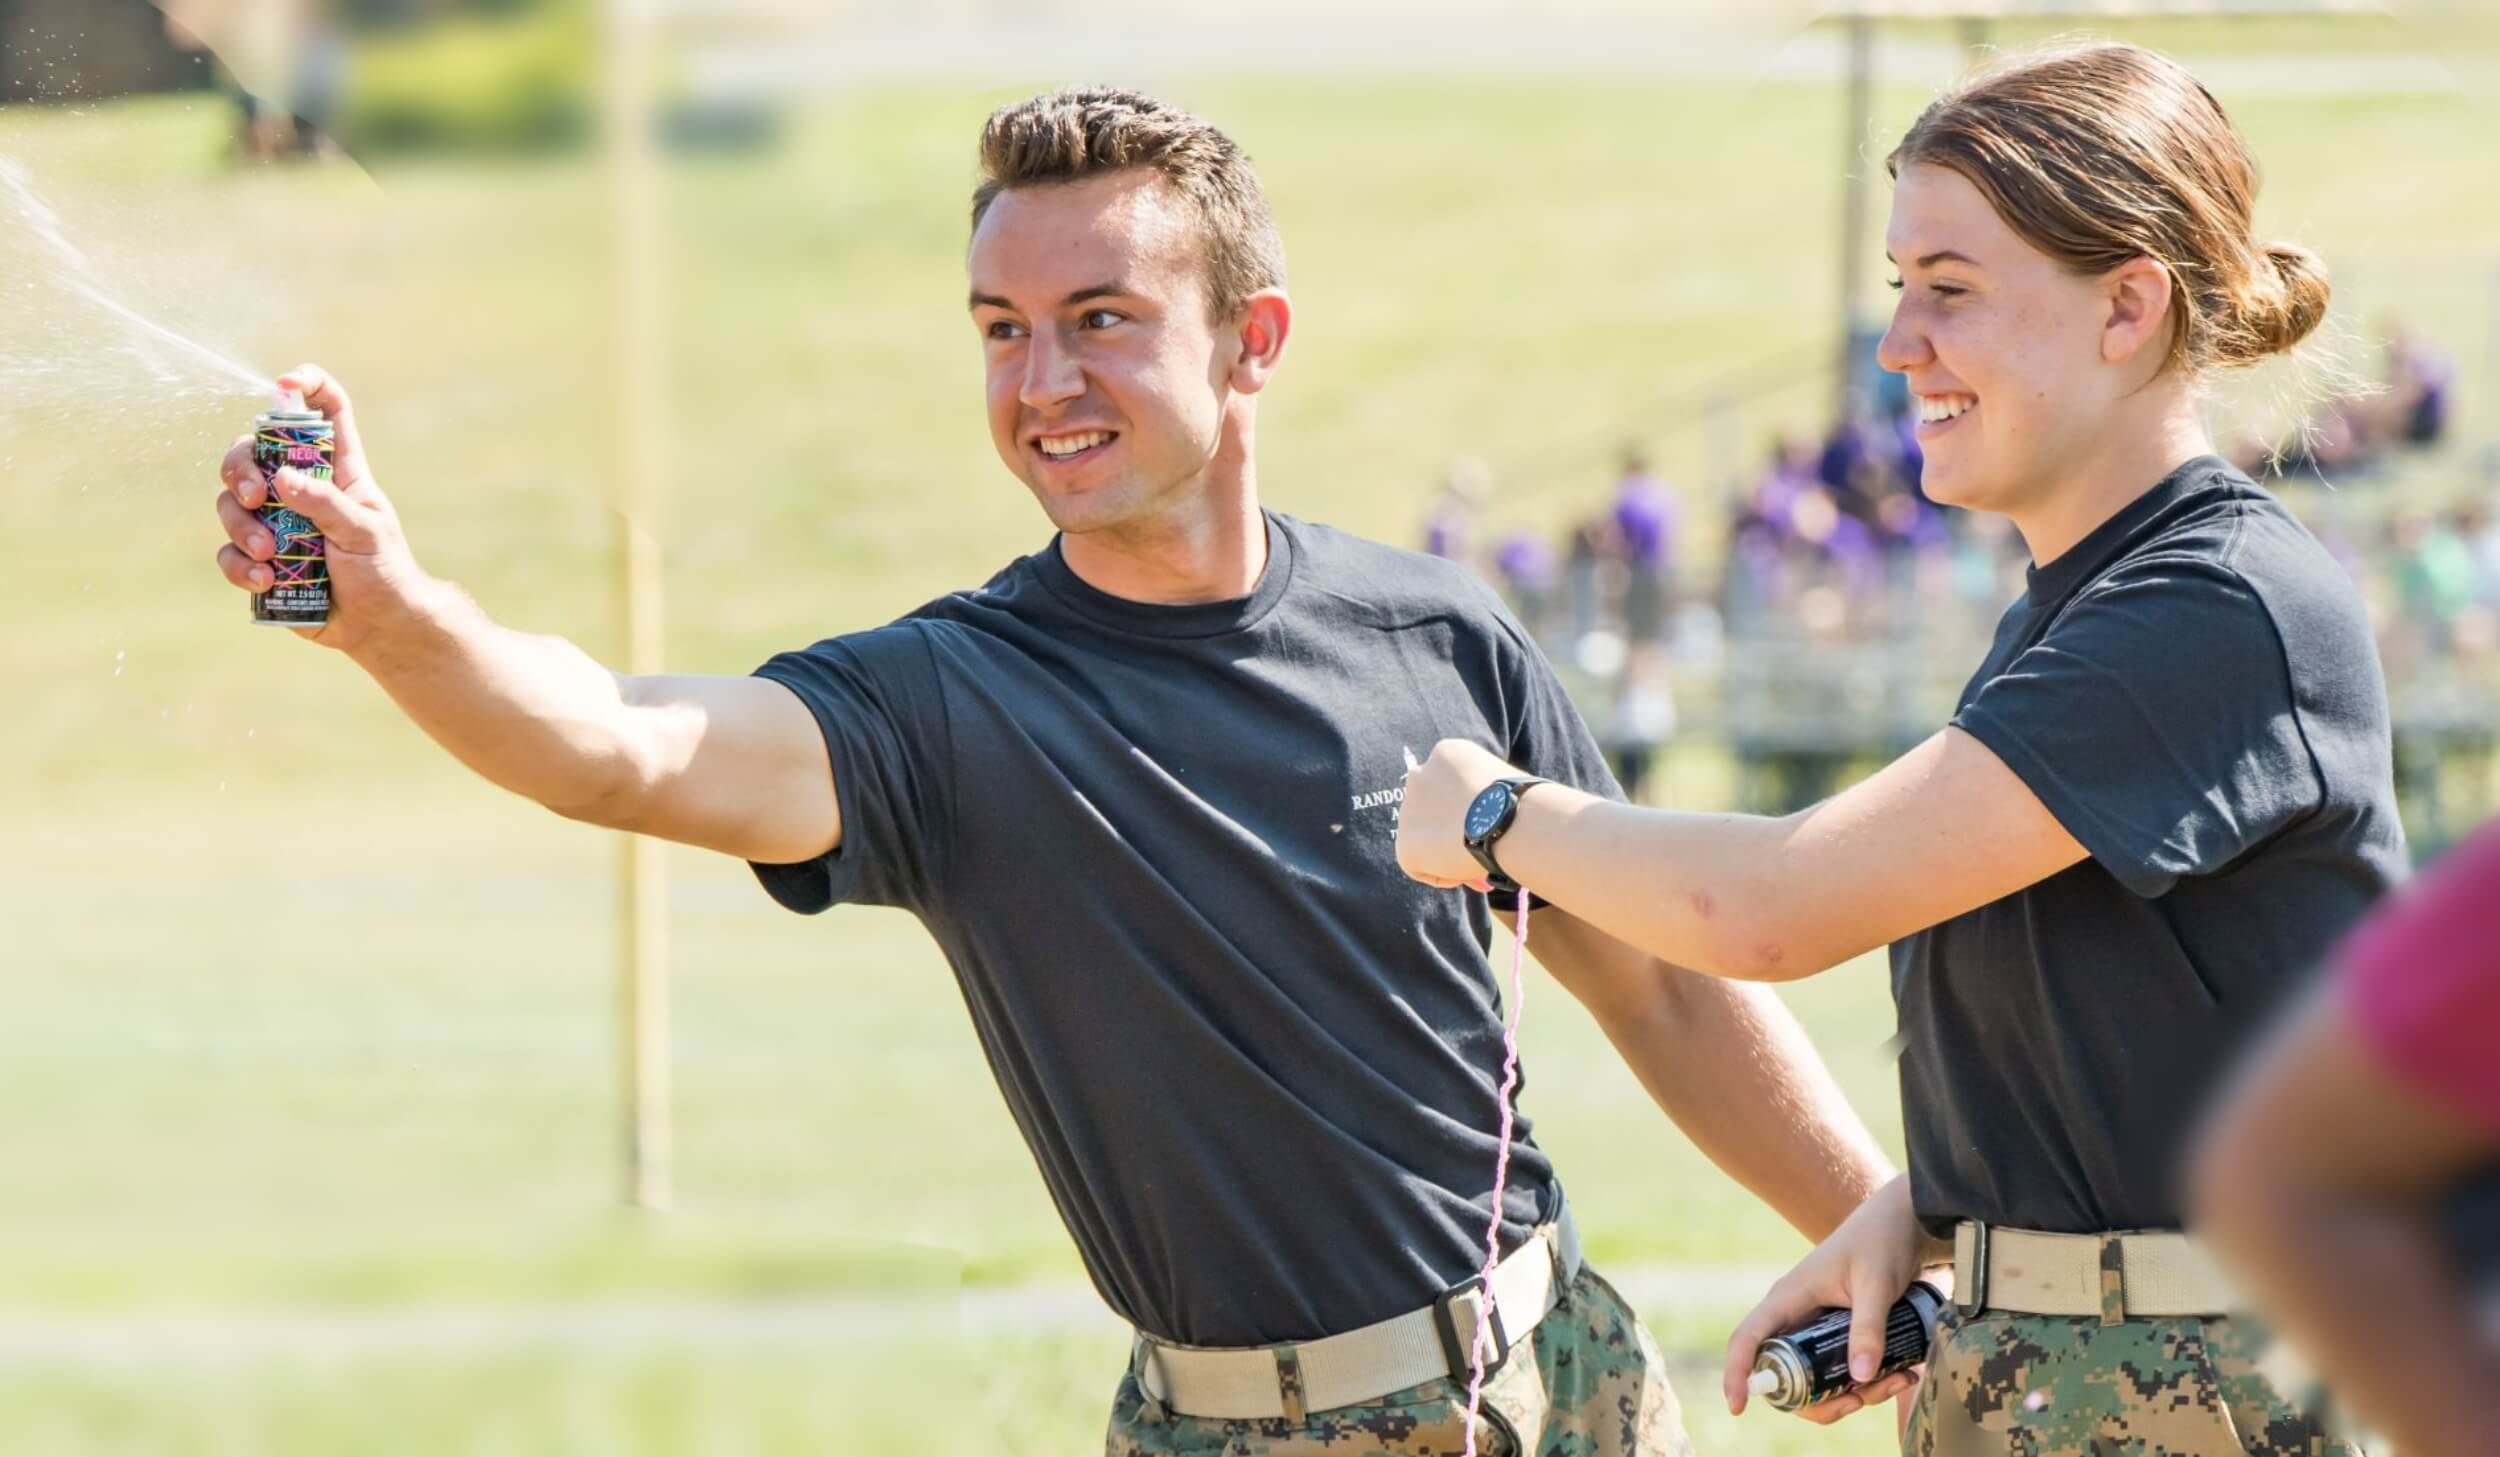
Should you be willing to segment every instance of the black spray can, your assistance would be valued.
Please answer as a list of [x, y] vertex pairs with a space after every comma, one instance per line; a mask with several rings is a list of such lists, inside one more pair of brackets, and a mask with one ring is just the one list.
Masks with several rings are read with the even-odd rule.
[[[271, 588], [251, 595], [252, 620], [259, 623], [299, 627], [318, 627], [328, 623], [332, 598], [324, 537], [310, 519], [279, 501], [273, 489], [256, 514], [276, 542]], [[305, 409], [300, 395], [290, 395], [281, 406], [255, 421], [254, 462], [266, 481], [282, 466], [322, 480], [331, 479], [334, 449], [334, 425], [319, 413]]]
[[[1766, 1340], [1757, 1351], [1748, 1390], [1787, 1412], [1839, 1394], [1853, 1384], [1848, 1369], [1849, 1310], [1831, 1307], [1806, 1324]], [[1946, 1298], [1936, 1287], [1922, 1282], [1913, 1283], [1888, 1314], [1883, 1358], [1875, 1380], [1925, 1361]]]

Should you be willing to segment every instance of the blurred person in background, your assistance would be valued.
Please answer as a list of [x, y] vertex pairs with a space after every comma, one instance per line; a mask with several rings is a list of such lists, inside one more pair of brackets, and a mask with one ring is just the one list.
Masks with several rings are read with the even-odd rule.
[[2447, 432], [2455, 368], [2450, 358], [2427, 339], [2406, 328], [2400, 321], [2389, 321], [2385, 349], [2385, 399], [2394, 417], [2390, 434], [2407, 446], [2427, 447], [2439, 444]]
[[1881, 469], [1885, 443], [1865, 413], [1852, 413], [1836, 421], [1826, 436], [1818, 458], [1815, 474], [1826, 489], [1838, 495], [1846, 496], [1856, 491], [1861, 475], [1869, 469]]
[[2455, 528], [2468, 547], [2478, 588], [2478, 601], [2486, 608], [2500, 609], [2500, 515], [2496, 515], [2482, 501], [2470, 501], [2458, 509]]
[[1427, 512], [1422, 534], [1425, 554], [1463, 564], [1470, 562], [1475, 547], [1477, 522], [1491, 493], [1490, 469], [1474, 457], [1462, 456], [1452, 461], [1442, 489]]
[[1585, 671], [1606, 676], [1619, 669], [1624, 647], [1614, 609], [1619, 605], [1625, 577], [1620, 532], [1610, 513], [1600, 511], [1580, 518], [1572, 527], [1566, 549], [1564, 584], [1567, 647], [1573, 661]]
[[2500, 875], [2500, 823], [2490, 824], [2454, 849], [2420, 880], [2379, 908], [2338, 952], [2326, 983], [2268, 1040], [2216, 1109], [2194, 1158], [2192, 1188], [2197, 1224], [2267, 1316], [2277, 1321], [2334, 1392], [2407, 1457], [2478, 1457], [2500, 1447], [2500, 1244], [2500, 1210], [2472, 1204], [2500, 1173]]
[[1797, 501], [1808, 491], [1816, 488], [1813, 447], [1800, 438], [1784, 437], [1774, 445], [1770, 464], [1749, 490], [1732, 503], [1722, 579], [1722, 609], [1731, 626], [1740, 631], [1750, 629], [1761, 616], [1783, 609], [1792, 593], [1785, 562], [1795, 538], [1792, 520]]
[[[2209, 375], [2291, 350], [2325, 315], [2329, 283], [2313, 253], [2251, 236], [2256, 166], [2219, 103], [2177, 63], [2128, 45], [2039, 52], [1973, 75], [1926, 108], [1888, 161], [1896, 182], [1887, 242], [1901, 296], [1879, 354], [1917, 398], [1926, 496], [2012, 520], [2034, 564], [1948, 726], [1855, 787], [1784, 818], [1647, 810], [1520, 779], [1483, 740], [1445, 739], [1411, 778], [1400, 827], [1400, 861], [1426, 884], [1471, 883], [1498, 872], [1672, 964], [1756, 982], [1806, 977], [1889, 943], [1904, 1051], [1900, 1063], [1909, 1166], [1771, 1291], [1732, 1336], [1722, 1380], [1734, 1409], [1761, 1340], [1829, 1305], [1851, 1308], [1850, 1368], [1863, 1382], [1880, 1362], [1885, 1314], [1922, 1270], [1951, 1262], [1957, 1304], [1938, 1325], [1904, 1447], [1922, 1457], [1999, 1452], [2141, 1457], [2349, 1454], [2260, 1365], [2268, 1343], [2185, 1229], [2177, 1171], [2185, 1127], [2243, 1041], [2407, 867], [2392, 783], [2389, 710], [2364, 608], [2347, 576], [2284, 507], [2215, 455], [2201, 412]], [[1828, 1422], [1902, 1389], [1890, 1378], [1807, 1409]]]
[[327, 6], [317, 6], [307, 16], [303, 32], [299, 35], [290, 78], [289, 108], [295, 154], [320, 160], [336, 160], [344, 155], [335, 135], [349, 61], [345, 35]]
[[1554, 551], [1542, 536], [1532, 531], [1514, 530], [1504, 536], [1494, 551], [1494, 570], [1513, 611], [1531, 638], [1541, 642], [1551, 633], [1557, 583], [1557, 565]]
[[228, 46], [222, 54], [234, 85], [240, 152], [249, 161], [265, 164], [279, 160], [288, 153], [295, 141], [290, 113], [280, 101], [282, 80], [292, 69], [293, 33], [288, 13], [275, 4], [247, 3], [238, 6], [228, 33]]
[[2374, 385], [2356, 383], [2323, 402], [2279, 444], [2251, 438], [2235, 448], [2234, 459], [2252, 473], [2292, 474], [2310, 472], [2331, 480], [2340, 474], [2365, 475], [2386, 469], [2401, 452], [2431, 449], [2447, 438], [2456, 370], [2448, 356], [2429, 340], [2393, 319], [2387, 322], [2380, 381]]
[[1612, 518], [1625, 572], [1622, 610], [1627, 640], [1634, 646], [1657, 641], [1662, 635], [1671, 597], [1673, 561], [1680, 515], [1674, 493], [1652, 473], [1645, 454], [1636, 449], [1626, 449], [1612, 507]]
[[346, 76], [347, 48], [332, 0], [158, 0], [170, 27], [213, 50], [234, 89], [238, 120], [237, 151], [250, 162], [269, 163], [290, 156], [334, 158], [341, 154], [331, 133]]
[[1793, 539], [1809, 569], [1808, 577], [1813, 586], [1834, 588], [1844, 604], [1866, 604], [1882, 580], [1882, 544], [1863, 518], [1843, 508], [1842, 497], [1825, 487], [1811, 486], [1798, 495], [1788, 517]]
[[2389, 530], [2398, 603], [2410, 631], [2419, 638], [2419, 649], [2434, 657], [2450, 650], [2457, 622], [2482, 598], [2479, 564], [2471, 539], [2460, 528], [2468, 519], [2408, 508], [2391, 519]]
[[1628, 802], [1642, 803], [1656, 753], [1675, 734], [1677, 711], [1669, 670], [1668, 649], [1663, 642], [1636, 645], [1630, 652], [1615, 687], [1608, 746], [1615, 772]]
[[[1058, 530], [1041, 550], [890, 624], [777, 655], [750, 676], [615, 676], [567, 641], [509, 630], [420, 566], [374, 476], [344, 391], [315, 369], [288, 377], [339, 429], [335, 482], [278, 472], [276, 498], [325, 530], [337, 603], [315, 640], [349, 654], [423, 730], [483, 777], [570, 818], [735, 854], [792, 911], [866, 902], [910, 909], [949, 957], [1003, 1095], [1099, 1293], [1138, 1334], [1109, 1419], [1113, 1457], [1242, 1448], [1278, 1457], [1457, 1451], [1481, 1335], [1486, 1450], [1690, 1457], [1661, 1355], [1629, 1306], [1582, 1258], [1560, 1179], [1523, 1119], [1499, 1188], [1505, 1037], [1485, 897], [1423, 888], [1398, 873], [1393, 828], [1415, 748], [1454, 728], [1483, 734], [1538, 771], [1610, 799], [1619, 792], [1551, 669], [1482, 581], [1461, 568], [1261, 509], [1254, 448], [1258, 398], [1280, 368], [1292, 322], [1280, 239], [1247, 159], [1211, 125], [1138, 93], [1083, 87], [1000, 108], [984, 127], [966, 267], [994, 447]], [[1706, 1153], [1810, 1237], [1822, 1238], [1886, 1176], [1883, 1157], [1776, 996], [1674, 968], [1553, 910], [1535, 921], [1538, 960], [1584, 1002], [1649, 1091]], [[272, 541], [252, 511], [269, 493], [245, 438], [225, 458], [220, 567], [237, 588], [266, 589]], [[1502, 1258], [1480, 1285], [1490, 1234]]]

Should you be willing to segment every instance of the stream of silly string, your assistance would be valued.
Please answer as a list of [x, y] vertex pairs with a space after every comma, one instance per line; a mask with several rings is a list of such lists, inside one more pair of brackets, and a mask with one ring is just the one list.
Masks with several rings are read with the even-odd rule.
[[[14, 158], [0, 156], [0, 220], [14, 217], [31, 246], [9, 249], [11, 265], [28, 268], [23, 287], [31, 294], [48, 287], [60, 297], [100, 310], [102, 329], [130, 335], [129, 352], [147, 365], [154, 377], [144, 395], [117, 396], [103, 379], [90, 380], [90, 398], [106, 402], [86, 408], [125, 411], [141, 407], [115, 399], [148, 400], [161, 410], [167, 395], [190, 393], [177, 388], [185, 375], [210, 381], [213, 393], [250, 393], [267, 400], [275, 395], [274, 382], [245, 364], [143, 314], [108, 287], [108, 278], [69, 237], [61, 216], [37, 191], [31, 167]], [[34, 375], [55, 373], [62, 361], [104, 359], [112, 350], [98, 347], [82, 328], [77, 348], [68, 337], [31, 359], [0, 359], [0, 371], [8, 381], [0, 405], [28, 405]], [[121, 679], [131, 664], [128, 648], [114, 652], [112, 677]], [[30, 308], [15, 315], [19, 324], [41, 330]], [[170, 718], [170, 706], [158, 716]]]
[[100, 308], [159, 343], [169, 345], [193, 363], [244, 390], [269, 398], [274, 392], [274, 383], [262, 374], [139, 313], [102, 287], [87, 256], [67, 237], [58, 214], [35, 192], [29, 168], [14, 159], [0, 157], [0, 192], [5, 194], [18, 218], [55, 258], [54, 280], [62, 290]]

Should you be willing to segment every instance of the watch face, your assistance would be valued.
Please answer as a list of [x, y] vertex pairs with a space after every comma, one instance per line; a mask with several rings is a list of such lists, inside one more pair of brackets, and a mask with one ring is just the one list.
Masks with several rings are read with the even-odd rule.
[[1510, 803], [1511, 793], [1506, 785], [1495, 785], [1479, 795], [1471, 805], [1464, 823], [1464, 833], [1468, 839], [1478, 839], [1492, 832]]

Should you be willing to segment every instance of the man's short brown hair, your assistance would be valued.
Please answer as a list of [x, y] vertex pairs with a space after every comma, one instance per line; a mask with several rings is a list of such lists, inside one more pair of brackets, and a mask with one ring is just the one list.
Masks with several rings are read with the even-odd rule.
[[1201, 237], [1211, 316], [1220, 321], [1235, 317], [1250, 294], [1284, 285], [1284, 248], [1255, 174], [1238, 146], [1214, 125], [1139, 92], [1097, 86], [1067, 87], [1001, 108], [988, 117], [979, 142], [983, 180], [973, 194], [971, 218], [976, 231], [992, 200], [1009, 189], [1073, 182], [1139, 168], [1154, 172], [1192, 209]]

